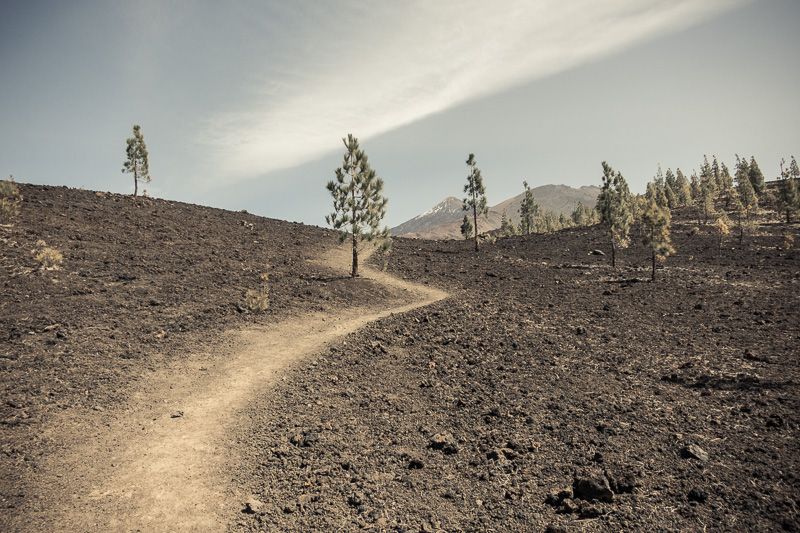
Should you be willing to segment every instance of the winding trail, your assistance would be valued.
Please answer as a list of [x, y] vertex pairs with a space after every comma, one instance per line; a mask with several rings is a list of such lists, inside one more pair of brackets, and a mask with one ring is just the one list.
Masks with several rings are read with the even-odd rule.
[[[42, 466], [36, 489], [38, 500], [19, 517], [19, 531], [223, 531], [232, 506], [240, 506], [244, 498], [231, 483], [231, 471], [236, 454], [229, 436], [241, 421], [239, 413], [256, 394], [277, 381], [279, 372], [294, 362], [319, 352], [329, 343], [389, 314], [406, 312], [445, 298], [447, 294], [437, 289], [407, 282], [365, 266], [361, 274], [401, 294], [397, 300], [383, 301], [367, 307], [345, 309], [333, 314], [315, 313], [289, 318], [275, 324], [226, 334], [224, 353], [198, 354], [155, 373], [122, 410], [66, 421], [45, 429], [57, 441], [60, 435], [85, 435], [83, 439], [48, 458]], [[339, 247], [317, 260], [345, 272], [349, 269], [350, 250]]]

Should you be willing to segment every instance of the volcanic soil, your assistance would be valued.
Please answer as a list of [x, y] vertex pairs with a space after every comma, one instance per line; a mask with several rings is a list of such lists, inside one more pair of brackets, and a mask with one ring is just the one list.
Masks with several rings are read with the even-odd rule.
[[721, 248], [710, 229], [679, 221], [672, 228], [678, 253], [658, 269], [656, 283], [649, 282], [649, 257], [637, 242], [620, 254], [620, 270], [611, 270], [607, 256], [590, 253], [609, 249], [600, 227], [564, 230], [554, 234], [501, 239], [474, 253], [469, 243], [396, 239], [390, 273], [446, 289], [451, 297], [426, 307], [370, 324], [289, 371], [280, 387], [265, 391], [247, 410], [248, 423], [237, 436], [246, 458], [233, 475], [250, 500], [230, 513], [233, 531], [330, 531], [364, 529], [399, 531], [770, 530], [797, 531], [800, 477], [798, 342], [800, 338], [800, 253], [783, 249], [786, 230], [797, 236], [798, 228], [765, 223], [741, 244], [727, 237]]
[[[130, 514], [131, 494], [158, 483], [158, 476], [122, 475], [118, 470], [125, 457], [135, 458], [134, 439], [141, 449], [171, 449], [168, 439], [176, 434], [193, 445], [186, 453], [209, 446], [210, 420], [233, 419], [233, 409], [247, 398], [248, 389], [267, 382], [275, 369], [292, 361], [291, 339], [281, 342], [276, 356], [274, 325], [292, 323], [303, 331], [278, 330], [297, 339], [314, 330], [323, 345], [326, 338], [319, 324], [335, 310], [376, 302], [391, 302], [405, 298], [397, 289], [365, 278], [350, 280], [336, 262], [321, 262], [338, 244], [335, 233], [319, 228], [182, 203], [55, 187], [22, 185], [23, 202], [19, 220], [11, 227], [0, 227], [0, 363], [2, 398], [0, 409], [0, 496], [2, 503], [0, 530], [93, 530], [136, 524], [136, 514], [127, 522], [114, 515]], [[270, 308], [266, 313], [252, 314], [244, 305], [244, 291], [263, 287], [262, 274], [269, 274]], [[102, 487], [95, 474], [110, 466], [116, 468], [117, 490], [129, 501], [110, 511], [100, 506], [102, 498], [114, 502], [114, 490], [98, 493]], [[63, 264], [58, 270], [41, 270], [32, 255], [40, 239], [63, 253]], [[184, 457], [161, 459], [154, 452], [151, 463], [160, 466], [173, 483], [184, 479], [164, 466]], [[204, 410], [189, 399], [219, 400], [221, 407]], [[79, 510], [85, 516], [66, 522], [62, 510]], [[108, 521], [98, 520], [86, 506], [105, 512]], [[165, 420], [173, 423], [174, 432], [162, 426]], [[190, 426], [198, 419], [206, 420], [205, 426]], [[311, 316], [320, 320], [301, 322]]]
[[[354, 281], [346, 277], [347, 254], [336, 247], [336, 234], [318, 228], [181, 203], [53, 187], [23, 186], [23, 213], [15, 226], [1, 228], [0, 368], [3, 380], [0, 530], [183, 530], [286, 531], [371, 529], [397, 531], [505, 531], [657, 529], [797, 530], [800, 459], [798, 369], [800, 254], [786, 246], [785, 232], [798, 236], [798, 227], [764, 223], [740, 245], [731, 237], [720, 247], [710, 229], [679, 220], [672, 229], [678, 254], [668, 260], [651, 284], [647, 254], [637, 243], [620, 254], [620, 269], [609, 268], [605, 238], [598, 227], [498, 240], [474, 253], [468, 243], [396, 239], [388, 273], [374, 267]], [[262, 286], [261, 274], [269, 273], [270, 309], [261, 315], [244, 308], [244, 291]], [[42, 239], [65, 255], [61, 270], [39, 270], [31, 252]]]

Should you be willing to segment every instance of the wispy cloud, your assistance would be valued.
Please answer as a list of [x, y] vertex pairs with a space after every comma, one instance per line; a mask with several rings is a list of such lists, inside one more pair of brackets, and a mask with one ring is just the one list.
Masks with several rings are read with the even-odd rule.
[[[455, 2], [363, 2], [359, 0], [330, 5], [288, 3], [263, 15], [271, 20], [276, 49], [284, 51], [253, 74], [252, 98], [210, 116], [202, 135], [221, 171], [228, 179], [245, 178], [296, 165], [339, 147], [339, 138], [350, 131], [365, 139], [467, 101], [570, 68], [656, 36], [692, 25], [743, 2], [736, 0], [571, 0], [520, 0], [497, 3], [474, 0]], [[625, 83], [621, 80], [597, 80], [598, 84]]]

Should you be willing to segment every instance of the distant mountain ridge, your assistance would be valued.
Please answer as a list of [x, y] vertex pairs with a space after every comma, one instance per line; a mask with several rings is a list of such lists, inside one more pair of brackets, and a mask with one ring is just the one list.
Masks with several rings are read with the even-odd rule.
[[[392, 235], [399, 236], [432, 239], [442, 239], [461, 238], [460, 225], [466, 212], [462, 210], [462, 200], [455, 197], [447, 197], [427, 211], [391, 229]], [[576, 188], [564, 185], [551, 185], [538, 186], [531, 190], [540, 209], [569, 215], [579, 203], [593, 208], [601, 188], [594, 186], [584, 186]], [[504, 212], [509, 220], [516, 224], [519, 220], [518, 212], [524, 193], [520, 193], [489, 208], [489, 214], [479, 218], [478, 226], [481, 232], [494, 230], [500, 227]]]

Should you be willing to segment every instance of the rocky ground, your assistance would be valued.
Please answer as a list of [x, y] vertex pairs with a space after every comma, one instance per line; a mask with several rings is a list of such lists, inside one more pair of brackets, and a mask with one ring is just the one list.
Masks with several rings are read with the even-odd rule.
[[[44, 439], [41, 426], [57, 415], [77, 417], [88, 411], [102, 411], [124, 402], [154, 371], [197, 350], [213, 350], [221, 332], [254, 324], [266, 324], [309, 311], [325, 311], [385, 297], [384, 287], [366, 280], [352, 280], [310, 261], [338, 242], [334, 233], [320, 228], [181, 203], [56, 187], [22, 185], [23, 202], [19, 220], [11, 227], [0, 227], [0, 385], [2, 400], [0, 407], [0, 500], [6, 517], [27, 502], [25, 475], [35, 473], [42, 457], [62, 443]], [[263, 314], [250, 313], [244, 306], [245, 290], [263, 287], [261, 273], [269, 273], [270, 310]], [[59, 270], [41, 270], [33, 256], [39, 239], [63, 253], [63, 263]]]
[[[705, 227], [694, 236], [691, 223], [675, 224], [677, 253], [650, 284], [648, 256], [638, 243], [620, 254], [621, 270], [610, 270], [607, 256], [590, 254], [608, 247], [599, 228], [571, 229], [554, 234], [502, 239], [474, 254], [468, 243], [396, 239], [390, 273], [443, 288], [451, 297], [434, 305], [379, 320], [290, 368], [244, 412], [250, 422], [237, 430], [235, 450], [244, 460], [230, 474], [236, 488], [252, 496], [229, 510], [232, 530], [530, 531], [648, 529], [798, 530], [800, 482], [798, 342], [800, 338], [800, 253], [785, 247], [785, 231], [798, 238], [798, 228], [766, 223], [740, 245], [731, 237], [721, 246]], [[26, 481], [58, 443], [42, 437], [41, 428], [55, 417], [103, 416], [149, 385], [149, 376], [199, 350], [212, 354], [223, 330], [275, 323], [321, 310], [327, 318], [362, 304], [373, 307], [389, 300], [388, 286], [364, 279], [350, 280], [311, 260], [336, 243], [335, 234], [317, 228], [185, 204], [53, 187], [23, 186], [22, 215], [13, 227], [0, 227], [0, 367], [3, 398], [0, 410], [2, 522], [31, 502]], [[263, 272], [269, 273], [271, 307], [266, 314], [252, 314], [243, 308], [245, 290], [260, 287]], [[31, 253], [42, 239], [65, 256], [60, 270], [40, 270]]]
[[675, 224], [674, 237], [679, 253], [658, 270], [658, 281], [650, 284], [648, 255], [637, 243], [620, 254], [621, 270], [611, 271], [607, 257], [588, 253], [608, 246], [599, 228], [565, 230], [555, 234], [502, 239], [474, 254], [467, 243], [396, 240], [390, 272], [447, 289], [452, 297], [435, 305], [374, 323], [288, 373], [284, 385], [267, 392], [248, 412], [252, 424], [238, 435], [242, 448], [251, 450], [235, 479], [254, 495], [231, 513], [232, 530], [256, 530], [535, 531], [650, 529], [663, 530], [797, 530], [800, 526], [799, 372], [797, 347], [800, 343], [800, 253], [782, 250], [784, 226], [764, 225], [741, 245], [729, 238], [720, 251], [715, 237], [704, 229], [691, 237], [691, 224]]

